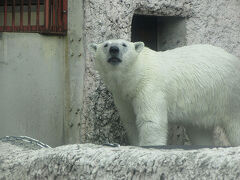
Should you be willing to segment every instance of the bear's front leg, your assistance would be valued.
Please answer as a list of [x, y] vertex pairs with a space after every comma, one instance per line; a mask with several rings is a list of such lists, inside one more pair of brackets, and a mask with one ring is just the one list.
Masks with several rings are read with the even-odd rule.
[[136, 123], [138, 131], [139, 137], [139, 145], [141, 146], [145, 146], [166, 145], [167, 143], [167, 132], [168, 128], [167, 115], [167, 108], [165, 100], [162, 94], [157, 93], [152, 96], [154, 94], [145, 94], [141, 93], [140, 95], [136, 97], [133, 101], [133, 105], [134, 111], [136, 115]]

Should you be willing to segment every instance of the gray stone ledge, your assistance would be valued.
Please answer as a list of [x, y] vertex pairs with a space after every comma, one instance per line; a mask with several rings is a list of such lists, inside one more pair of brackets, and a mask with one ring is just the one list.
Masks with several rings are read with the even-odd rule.
[[149, 149], [138, 147], [126, 146], [116, 147], [112, 147], [90, 144], [78, 144], [61, 146], [56, 148], [44, 148], [37, 150], [30, 150], [25, 148], [21, 148], [12, 144], [0, 141], [0, 179], [162, 179], [240, 179], [240, 147], [216, 148], [205, 148], [185, 150], [179, 148], [175, 149]]

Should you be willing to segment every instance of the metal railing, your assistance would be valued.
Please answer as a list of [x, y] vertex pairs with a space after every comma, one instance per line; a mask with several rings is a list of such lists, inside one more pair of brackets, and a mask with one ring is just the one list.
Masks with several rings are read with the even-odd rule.
[[63, 35], [67, 33], [67, 20], [68, 4], [67, 0], [1, 0], [0, 5], [0, 17], [0, 32], [37, 32], [47, 34], [58, 34]]

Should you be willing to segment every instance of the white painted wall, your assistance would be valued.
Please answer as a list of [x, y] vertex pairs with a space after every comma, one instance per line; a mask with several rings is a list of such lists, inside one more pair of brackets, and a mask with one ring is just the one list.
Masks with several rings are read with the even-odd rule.
[[0, 137], [7, 135], [26, 135], [37, 139], [52, 146], [63, 145], [64, 96], [64, 85], [65, 77], [64, 73], [65, 55], [65, 37], [51, 36], [45, 36], [35, 33], [1, 33], [0, 36]]

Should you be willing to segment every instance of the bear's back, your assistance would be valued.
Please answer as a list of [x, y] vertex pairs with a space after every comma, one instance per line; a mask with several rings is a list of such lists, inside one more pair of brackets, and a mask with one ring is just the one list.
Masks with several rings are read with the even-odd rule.
[[[144, 64], [146, 70], [145, 74], [147, 79], [151, 79], [151, 83], [156, 85], [157, 90], [164, 92], [168, 104], [169, 118], [172, 119], [182, 119], [186, 122], [186, 118], [195, 118], [189, 116], [189, 114], [201, 118], [204, 122], [204, 112], [206, 112], [206, 121], [209, 121], [209, 118], [216, 118], [223, 117], [225, 112], [239, 111], [240, 107], [240, 63], [239, 59], [220, 48], [209, 45], [192, 45], [161, 52], [156, 52], [149, 49], [145, 48], [138, 60]], [[214, 114], [218, 114], [219, 116], [214, 116]], [[212, 116], [208, 114], [212, 112]]]

